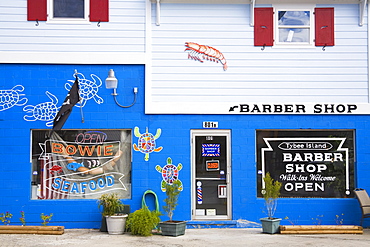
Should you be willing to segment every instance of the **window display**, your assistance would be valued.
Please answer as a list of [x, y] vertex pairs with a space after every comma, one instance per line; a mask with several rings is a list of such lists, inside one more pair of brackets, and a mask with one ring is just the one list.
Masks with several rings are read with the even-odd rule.
[[60, 131], [42, 130], [32, 130], [32, 199], [97, 199], [102, 193], [111, 192], [116, 192], [120, 194], [121, 198], [131, 198], [131, 130], [64, 130]]

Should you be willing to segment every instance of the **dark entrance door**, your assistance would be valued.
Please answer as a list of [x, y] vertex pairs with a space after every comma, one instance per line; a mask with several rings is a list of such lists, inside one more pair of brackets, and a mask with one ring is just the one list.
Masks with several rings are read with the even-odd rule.
[[231, 200], [230, 171], [230, 130], [192, 130], [192, 153], [193, 187], [193, 214], [193, 219], [202, 219], [206, 220], [215, 219], [231, 219], [230, 214], [231, 210], [230, 205]]

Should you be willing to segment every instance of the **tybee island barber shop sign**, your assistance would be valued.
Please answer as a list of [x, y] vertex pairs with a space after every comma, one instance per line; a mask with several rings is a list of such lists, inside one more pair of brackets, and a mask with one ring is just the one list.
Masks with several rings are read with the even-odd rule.
[[[259, 178], [258, 188], [259, 194], [263, 186], [263, 177], [269, 171], [272, 177], [283, 184], [281, 194], [282, 197], [345, 197], [350, 196], [353, 189], [353, 131], [349, 130], [335, 131], [337, 130], [313, 131], [301, 131], [258, 131], [257, 141], [259, 150], [258, 167], [258, 180]], [[269, 137], [268, 132], [275, 133], [277, 136], [281, 135], [283, 137]]]

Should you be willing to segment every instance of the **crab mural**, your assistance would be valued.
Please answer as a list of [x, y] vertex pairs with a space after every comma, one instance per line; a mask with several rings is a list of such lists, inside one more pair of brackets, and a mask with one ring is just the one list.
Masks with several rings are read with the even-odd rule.
[[[99, 87], [103, 84], [102, 83], [101, 79], [97, 76], [93, 74], [90, 75], [93, 81], [87, 80], [83, 74], [81, 73], [77, 73], [77, 75], [79, 83], [79, 93], [81, 100], [80, 102], [75, 105], [80, 108], [85, 106], [87, 101], [91, 99], [94, 99], [96, 103], [100, 104], [104, 102], [104, 101], [101, 97], [97, 95]], [[65, 84], [65, 89], [69, 92], [71, 88], [74, 82], [74, 80], [67, 80], [72, 83], [72, 84], [68, 83]]]
[[58, 103], [58, 100], [56, 96], [47, 91], [46, 90], [46, 95], [48, 96], [51, 101], [38, 104], [36, 106], [30, 105], [25, 106], [22, 110], [26, 112], [31, 114], [30, 115], [26, 115], [24, 116], [24, 120], [29, 121], [34, 121], [38, 120], [43, 121], [47, 121], [46, 126], [48, 127], [52, 127], [54, 119], [58, 112], [59, 108], [56, 104]]
[[12, 88], [13, 89], [7, 90], [0, 90], [0, 111], [6, 110], [14, 106], [22, 106], [26, 104], [28, 100], [27, 98], [22, 98], [20, 97], [25, 95], [23, 94], [19, 94], [19, 92], [23, 92], [24, 91], [24, 87], [21, 85], [17, 85]]
[[163, 148], [164, 147], [160, 147], [156, 148], [156, 144], [155, 140], [159, 138], [161, 134], [161, 130], [159, 127], [157, 130], [156, 135], [154, 135], [150, 133], [148, 133], [148, 128], [146, 128], [146, 132], [142, 134], [139, 131], [139, 127], [134, 127], [134, 132], [135, 136], [139, 138], [138, 143], [137, 145], [133, 143], [133, 147], [135, 151], [139, 151], [145, 154], [144, 160], [147, 161], [149, 160], [149, 154], [154, 151], [155, 152], [160, 152]]
[[167, 159], [167, 163], [163, 168], [158, 165], [155, 168], [156, 170], [162, 174], [162, 178], [163, 178], [161, 185], [161, 189], [164, 193], [166, 190], [166, 186], [165, 188], [166, 183], [172, 185], [174, 181], [178, 180], [180, 183], [179, 190], [181, 191], [183, 190], [183, 186], [181, 180], [178, 179], [179, 175], [179, 172], [182, 168], [183, 167], [181, 163], [180, 163], [176, 166], [172, 164], [172, 160], [169, 156]]

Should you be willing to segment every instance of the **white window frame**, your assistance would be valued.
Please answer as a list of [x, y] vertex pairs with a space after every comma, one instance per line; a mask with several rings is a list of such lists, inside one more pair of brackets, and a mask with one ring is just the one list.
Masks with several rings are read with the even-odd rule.
[[[274, 44], [273, 48], [314, 48], [315, 46], [315, 21], [314, 10], [316, 6], [312, 4], [307, 5], [305, 4], [293, 5], [279, 4], [275, 4], [273, 5], [274, 11]], [[309, 11], [310, 13], [309, 39], [309, 43], [301, 42], [279, 42], [279, 37], [278, 12], [281, 11]]]
[[90, 1], [88, 0], [84, 0], [84, 18], [54, 18], [54, 12], [53, 10], [54, 0], [48, 0], [47, 3], [47, 23], [60, 24], [90, 24], [89, 16], [90, 14]]

